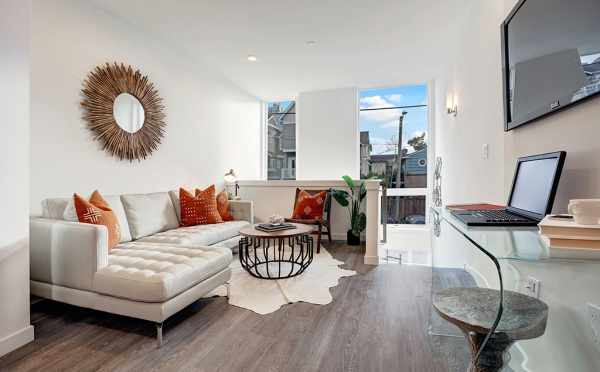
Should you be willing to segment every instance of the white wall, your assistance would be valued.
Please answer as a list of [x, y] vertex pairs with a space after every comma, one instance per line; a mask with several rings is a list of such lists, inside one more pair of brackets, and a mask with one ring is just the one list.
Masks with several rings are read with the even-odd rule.
[[[499, 26], [502, 21], [503, 4], [499, 0], [471, 2], [465, 11], [456, 39], [454, 55], [450, 56], [446, 73], [436, 78], [436, 95], [435, 120], [436, 155], [443, 157], [442, 188], [442, 197], [445, 204], [468, 202], [489, 202], [506, 203], [503, 185], [504, 169], [504, 153], [500, 35]], [[456, 97], [455, 102], [458, 107], [458, 115], [454, 117], [446, 113], [447, 98], [452, 95]], [[483, 144], [488, 144], [489, 152], [488, 160], [483, 157]]]
[[33, 339], [33, 328], [29, 323], [29, 307], [28, 186], [29, 149], [28, 145], [29, 123], [29, 48], [31, 5], [29, 1], [15, 0], [0, 0], [0, 49], [2, 53], [0, 57], [0, 111], [2, 112], [0, 144], [0, 193], [2, 197], [0, 207], [0, 356]]
[[[39, 212], [40, 199], [55, 196], [68, 196], [75, 192], [88, 194], [97, 188], [105, 194], [145, 192], [164, 190], [183, 185], [205, 185], [222, 182], [223, 173], [233, 167], [242, 178], [256, 179], [260, 177], [261, 115], [260, 102], [237, 87], [218, 72], [207, 67], [180, 50], [172, 43], [163, 42], [160, 34], [151, 34], [131, 26], [128, 22], [84, 2], [69, 0], [34, 0], [33, 5], [31, 111], [31, 208], [33, 213]], [[154, 82], [164, 100], [167, 117], [166, 135], [157, 151], [147, 160], [131, 163], [116, 160], [100, 149], [97, 142], [93, 141], [81, 118], [82, 112], [79, 106], [82, 83], [88, 72], [98, 65], [114, 61], [124, 62], [138, 68]]]
[[[569, 199], [600, 197], [600, 163], [597, 159], [600, 155], [600, 127], [597, 119], [600, 114], [600, 99], [596, 98], [566, 110], [508, 132], [503, 132], [502, 90], [500, 25], [517, 0], [496, 0], [483, 2], [472, 2], [466, 12], [456, 37], [457, 47], [446, 72], [436, 79], [436, 100], [440, 103], [436, 108], [436, 154], [443, 156], [443, 203], [487, 201], [505, 203], [510, 187], [517, 157], [525, 155], [561, 150], [566, 150], [568, 154], [555, 205], [555, 212], [565, 211]], [[456, 94], [459, 114], [455, 117], [446, 114], [444, 103], [448, 94]], [[489, 144], [489, 160], [482, 159], [482, 145]]]
[[359, 153], [358, 92], [356, 88], [340, 89], [300, 93], [297, 98], [297, 125], [296, 130], [297, 152], [297, 180], [324, 180], [337, 179], [344, 175], [348, 175], [353, 178], [359, 178], [360, 166]]
[[[600, 197], [600, 127], [598, 120], [600, 116], [600, 98], [594, 99], [506, 133], [503, 130], [501, 56], [500, 25], [517, 0], [472, 1], [456, 37], [457, 46], [447, 72], [436, 79], [436, 100], [441, 103], [436, 109], [436, 153], [444, 159], [442, 196], [445, 203], [487, 201], [505, 203], [514, 171], [517, 156], [560, 150], [566, 150], [568, 154], [555, 205], [555, 211], [564, 211], [569, 198]], [[598, 273], [597, 264], [580, 262], [548, 263], [524, 263], [515, 261], [513, 271], [518, 274], [518, 278], [505, 277], [515, 286], [507, 288], [525, 292], [524, 283], [529, 274], [541, 280], [541, 299], [550, 305], [549, 321], [546, 335], [536, 340], [521, 342], [519, 346], [529, 360], [520, 360], [521, 356], [514, 354], [510, 366], [520, 371], [520, 363], [532, 370], [561, 371], [584, 364], [598, 366], [598, 354], [592, 345], [587, 302], [597, 304], [598, 292], [593, 283]], [[447, 116], [443, 103], [447, 93], [457, 92], [458, 117]], [[490, 159], [483, 160], [481, 146], [487, 142], [490, 146]], [[460, 251], [453, 248], [454, 258], [460, 258]]]
[[[600, 198], [600, 123], [598, 119], [600, 115], [600, 98], [596, 97], [583, 103], [521, 127], [509, 132], [504, 136], [505, 152], [505, 173], [504, 186], [507, 193], [510, 189], [516, 157], [532, 154], [563, 150], [567, 151], [567, 156], [555, 202], [554, 212], [566, 212], [569, 199], [580, 198]], [[508, 14], [517, 0], [504, 0], [504, 13]]]

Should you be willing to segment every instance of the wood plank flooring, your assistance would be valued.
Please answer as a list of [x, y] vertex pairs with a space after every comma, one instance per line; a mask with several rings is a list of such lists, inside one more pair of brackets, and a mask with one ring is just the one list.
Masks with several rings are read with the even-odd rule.
[[332, 289], [333, 303], [323, 306], [301, 303], [288, 305], [274, 313], [262, 316], [247, 310], [228, 305], [225, 298], [212, 298], [199, 301], [168, 320], [164, 325], [165, 343], [161, 349], [156, 348], [154, 327], [151, 323], [48, 301], [41, 301], [32, 306], [31, 320], [35, 328], [35, 341], [1, 358], [0, 371], [286, 371], [366, 371], [370, 372], [407, 371], [448, 371], [446, 356], [436, 350], [426, 331], [430, 312], [431, 268], [393, 264], [369, 266], [363, 264], [363, 254], [359, 248], [333, 243], [325, 246], [336, 258], [345, 262], [344, 268], [352, 268], [360, 273], [355, 276], [341, 279], [340, 284]]

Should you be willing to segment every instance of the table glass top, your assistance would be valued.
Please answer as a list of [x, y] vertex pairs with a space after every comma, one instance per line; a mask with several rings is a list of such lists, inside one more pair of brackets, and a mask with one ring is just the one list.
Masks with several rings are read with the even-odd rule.
[[469, 239], [486, 250], [498, 259], [509, 259], [530, 261], [551, 260], [583, 261], [596, 260], [600, 258], [600, 252], [583, 251], [583, 250], [576, 251], [552, 250], [546, 245], [540, 237], [537, 227], [469, 227], [452, 215], [451, 212], [444, 208], [432, 208], [432, 214], [434, 218], [438, 218], [450, 224]]

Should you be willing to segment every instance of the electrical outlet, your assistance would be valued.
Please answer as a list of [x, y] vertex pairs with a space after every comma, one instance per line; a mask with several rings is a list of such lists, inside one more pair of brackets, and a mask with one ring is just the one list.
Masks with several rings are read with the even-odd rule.
[[487, 144], [483, 144], [482, 151], [483, 159], [486, 160], [489, 158], [489, 145]]
[[537, 279], [531, 276], [530, 275], [527, 279], [527, 283], [525, 284], [525, 288], [528, 295], [535, 298], [539, 298], [540, 294], [540, 292], [541, 282]]
[[593, 341], [596, 345], [596, 346], [600, 348], [600, 306], [588, 303], [588, 308], [590, 317], [590, 321], [592, 333]]

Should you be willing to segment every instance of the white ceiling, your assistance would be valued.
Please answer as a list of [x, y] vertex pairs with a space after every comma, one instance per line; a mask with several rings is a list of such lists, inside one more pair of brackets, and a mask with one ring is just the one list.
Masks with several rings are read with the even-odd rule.
[[[454, 24], [467, 0], [382, 0], [378, 1], [356, 0], [259, 0], [255, 1], [215, 0], [194, 1], [190, 0], [164, 1], [152, 0], [95, 0], [99, 6], [137, 26], [185, 49], [186, 53], [219, 70], [232, 81], [250, 93], [264, 100], [286, 99], [295, 96], [300, 92], [352, 86], [371, 87], [426, 81], [434, 77], [453, 46]], [[257, 55], [258, 62], [249, 62], [246, 57], [250, 54]], [[307, 46], [307, 40], [317, 41], [314, 46]]]

